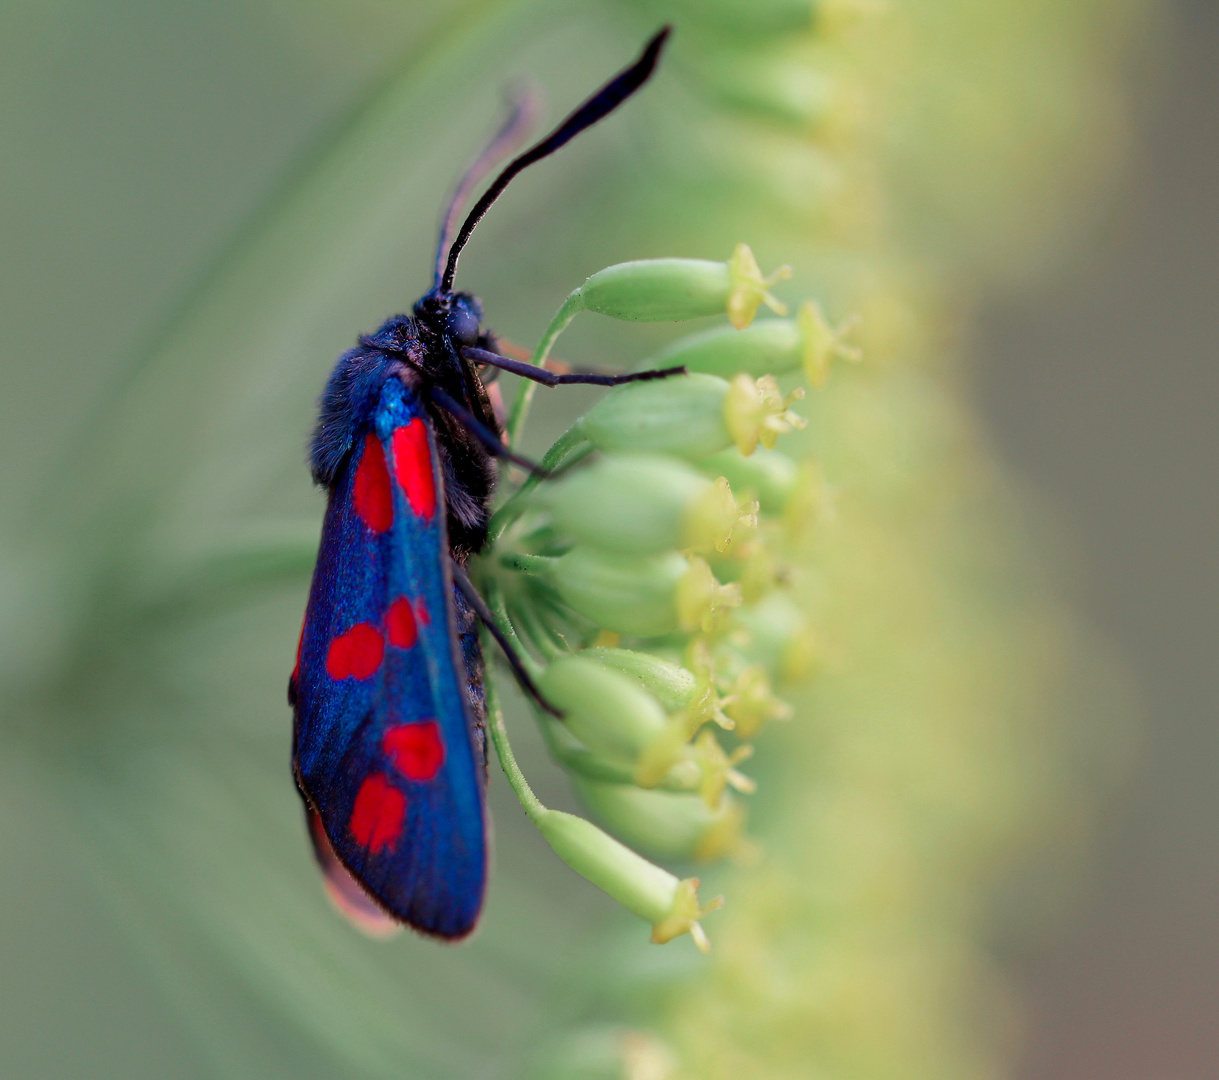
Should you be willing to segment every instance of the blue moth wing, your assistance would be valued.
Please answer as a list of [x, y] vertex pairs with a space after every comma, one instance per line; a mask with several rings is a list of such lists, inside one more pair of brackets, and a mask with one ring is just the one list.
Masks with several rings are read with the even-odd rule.
[[455, 598], [446, 530], [445, 494], [432, 424], [417, 394], [388, 372], [372, 414], [356, 423], [352, 451], [332, 483], [293, 683], [295, 702], [294, 767], [300, 787], [337, 859], [386, 913], [427, 933], [454, 939], [470, 933], [478, 919], [488, 878], [483, 734], [472, 718], [481, 660], [469, 610]]

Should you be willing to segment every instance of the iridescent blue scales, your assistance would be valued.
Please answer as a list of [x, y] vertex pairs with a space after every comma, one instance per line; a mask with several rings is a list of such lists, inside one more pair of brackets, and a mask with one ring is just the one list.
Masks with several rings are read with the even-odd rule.
[[481, 659], [468, 608], [454, 597], [443, 488], [430, 415], [386, 359], [382, 386], [374, 410], [353, 425], [354, 446], [332, 487], [293, 680], [296, 715], [294, 757], [297, 780], [337, 859], [391, 917], [443, 937], [465, 936], [476, 923], [485, 887], [487, 857], [483, 799], [485, 780], [481, 703], [469, 694], [467, 654], [481, 678]]

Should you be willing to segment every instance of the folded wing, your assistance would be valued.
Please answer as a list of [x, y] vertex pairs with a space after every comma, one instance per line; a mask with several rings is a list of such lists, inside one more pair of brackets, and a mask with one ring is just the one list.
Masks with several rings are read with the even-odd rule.
[[455, 605], [445, 525], [445, 498], [431, 423], [417, 395], [392, 374], [331, 491], [293, 682], [295, 703], [294, 767], [299, 784], [339, 862], [386, 913], [424, 932], [450, 938], [465, 936], [476, 924], [485, 889], [487, 860], [481, 734], [473, 725], [462, 640], [472, 634]]

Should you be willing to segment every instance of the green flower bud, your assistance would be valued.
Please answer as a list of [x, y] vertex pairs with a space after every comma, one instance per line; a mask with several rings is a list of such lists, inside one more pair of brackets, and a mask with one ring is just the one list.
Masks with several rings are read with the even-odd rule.
[[833, 521], [835, 513], [835, 492], [827, 482], [818, 463], [805, 461], [799, 467], [796, 483], [782, 511], [783, 528], [790, 543], [798, 545], [816, 523]]
[[698, 689], [699, 681], [695, 674], [684, 667], [650, 653], [611, 647], [594, 647], [584, 650], [584, 655], [635, 679], [653, 696], [667, 713], [679, 711], [688, 705]]
[[688, 560], [676, 552], [641, 557], [607, 553], [585, 546], [578, 546], [552, 563], [552, 579], [564, 601], [576, 611], [598, 625], [615, 632], [640, 637], [658, 636], [678, 629], [677, 590], [689, 568]]
[[[661, 705], [632, 678], [580, 654], [555, 659], [538, 678], [538, 687], [545, 698], [564, 712], [563, 725], [588, 748], [607, 757], [633, 762], [649, 745], [666, 736], [669, 725]], [[672, 755], [669, 766], [681, 755], [679, 751]]]
[[733, 378], [724, 401], [724, 421], [733, 441], [743, 455], [750, 455], [760, 442], [768, 449], [772, 449], [778, 436], [794, 428], [803, 428], [808, 424], [805, 419], [790, 411], [790, 405], [804, 396], [803, 388], [796, 388], [785, 399], [780, 393], [776, 380], [770, 375], [755, 380], [741, 373]]
[[682, 366], [693, 372], [702, 372], [729, 378], [739, 373], [757, 376], [768, 374], [782, 374], [799, 368], [803, 354], [800, 328], [795, 319], [766, 319], [741, 330], [722, 326], [683, 338], [637, 366], [642, 370]]
[[686, 572], [678, 583], [677, 593], [675, 597], [679, 628], [689, 633], [698, 631], [709, 632], [715, 628], [723, 612], [742, 603], [741, 587], [735, 583], [721, 584], [717, 581], [708, 564], [702, 558], [692, 557]]
[[[685, 706], [667, 716], [659, 701], [636, 678], [602, 661], [606, 649], [556, 658], [536, 679], [544, 697], [564, 712], [560, 738], [579, 742], [567, 749], [590, 751], [613, 769], [615, 761], [628, 765], [633, 783], [650, 789], [669, 779], [698, 785], [705, 799], [714, 805], [727, 782], [742, 791], [752, 790], [749, 780], [729, 771], [748, 754], [739, 752], [729, 760], [713, 739], [701, 738], [693, 748], [688, 741], [707, 719], [718, 713], [719, 698], [677, 665], [666, 665], [689, 677], [689, 683], [669, 677], [671, 673], [653, 668], [647, 675], [661, 674], [672, 690], [685, 689]], [[615, 650], [628, 656], [646, 656]]]
[[756, 506], [738, 505], [726, 480], [709, 481], [702, 474], [673, 459], [649, 455], [619, 454], [606, 457], [549, 487], [539, 499], [549, 505], [556, 525], [573, 538], [612, 551], [645, 553], [675, 549], [726, 552], [735, 533], [756, 526]]
[[691, 460], [705, 458], [735, 444], [742, 454], [750, 455], [759, 443], [771, 449], [779, 433], [806, 426], [806, 420], [790, 411], [790, 404], [804, 395], [799, 387], [784, 399], [771, 375], [754, 380], [742, 373], [729, 382], [712, 375], [692, 373], [685, 376], [626, 384], [612, 389], [579, 421], [579, 432], [603, 451], [640, 451], [669, 453]]
[[778, 562], [771, 548], [763, 543], [754, 543], [746, 550], [742, 552], [740, 576], [736, 579], [740, 586], [744, 604], [755, 604], [765, 596], [783, 580], [785, 571]]
[[701, 951], [708, 951], [708, 942], [699, 922], [706, 914], [722, 905], [722, 897], [701, 908], [697, 898], [697, 879], [679, 879], [647, 860], [584, 819], [559, 811], [546, 809], [534, 821], [546, 841], [565, 863], [635, 914], [653, 925], [652, 942], [663, 943], [688, 931]]
[[831, 328], [815, 301], [807, 301], [800, 305], [795, 319], [769, 319], [740, 330], [719, 327], [681, 339], [640, 365], [640, 370], [684, 365], [689, 371], [713, 374], [726, 378], [739, 374], [755, 376], [778, 375], [801, 369], [812, 386], [820, 388], [827, 382], [831, 361], [835, 358], [858, 362], [861, 351], [844, 340], [855, 324], [853, 319]]
[[718, 377], [698, 373], [659, 380], [630, 383], [614, 388], [601, 398], [579, 422], [581, 432], [598, 448], [605, 451], [646, 451], [668, 453], [693, 460], [710, 455], [732, 444], [732, 437], [724, 421], [724, 404], [730, 385]]
[[672, 258], [625, 262], [609, 267], [590, 276], [579, 290], [585, 309], [619, 319], [635, 321], [676, 321], [725, 313], [732, 285], [727, 263], [704, 260]]
[[718, 583], [706, 562], [697, 556], [687, 558], [675, 552], [649, 556], [629, 556], [604, 552], [588, 546], [579, 546], [549, 563], [552, 579], [564, 601], [577, 612], [610, 631], [640, 637], [660, 636], [680, 629], [686, 632], [713, 628], [722, 612], [741, 603], [740, 587]]
[[656, 735], [640, 752], [636, 761], [632, 779], [641, 788], [656, 788], [686, 756], [690, 736], [685, 716], [679, 713], [670, 718], [664, 730]]
[[790, 276], [790, 269], [785, 267], [764, 279], [749, 247], [740, 243], [727, 263], [673, 258], [633, 261], [609, 267], [591, 276], [573, 295], [568, 305], [630, 321], [675, 321], [726, 313], [735, 327], [747, 327], [760, 304], [764, 303], [782, 315], [787, 311], [768, 291], [775, 282]]
[[680, 724], [684, 739], [692, 738], [705, 723], [712, 722], [730, 730], [733, 722], [723, 713], [708, 650], [704, 643], [696, 639], [691, 645], [691, 664], [693, 671], [652, 654], [616, 648], [596, 647], [586, 650], [584, 654], [620, 671], [635, 679], [653, 695], [675, 722]]
[[790, 681], [801, 681], [808, 678], [816, 667], [820, 654], [816, 638], [799, 608], [783, 592], [772, 592], [757, 603], [738, 612], [734, 619], [748, 632], [749, 642], [741, 650], [747, 659], [764, 667], [771, 676]]
[[760, 448], [746, 458], [735, 448], [730, 448], [699, 462], [699, 466], [708, 476], [723, 475], [736, 491], [758, 498], [760, 510], [772, 514], [782, 514], [800, 485], [800, 469], [798, 464], [779, 451]]
[[604, 782], [573, 776], [573, 784], [582, 802], [615, 835], [628, 844], [656, 858], [712, 860], [734, 852], [743, 842], [744, 809], [739, 801], [730, 797], [722, 798], [711, 808], [700, 796], [642, 789], [629, 785]]
[[688, 551], [701, 552], [715, 551], [721, 554], [738, 551], [758, 525], [758, 502], [739, 503], [735, 498], [728, 480], [722, 476], [716, 478], [700, 497], [685, 508], [681, 548]]

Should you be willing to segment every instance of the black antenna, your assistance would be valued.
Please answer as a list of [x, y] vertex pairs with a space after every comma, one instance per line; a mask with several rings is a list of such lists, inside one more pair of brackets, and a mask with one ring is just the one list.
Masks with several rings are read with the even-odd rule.
[[484, 193], [468, 214], [448, 252], [447, 262], [439, 286], [441, 292], [451, 291], [459, 256], [475, 227], [513, 178], [527, 167], [555, 152], [579, 133], [605, 117], [639, 89], [652, 74], [671, 27], [665, 26], [649, 41], [638, 59], [606, 84], [573, 112], [549, 135], [509, 163]]
[[511, 96], [509, 114], [491, 140], [468, 167], [455, 188], [443, 218], [436, 255], [434, 288], [439, 288], [445, 267], [445, 261], [458, 214], [473, 189], [482, 181], [489, 169], [521, 140], [536, 119], [539, 108], [539, 96], [531, 86], [517, 90]]

